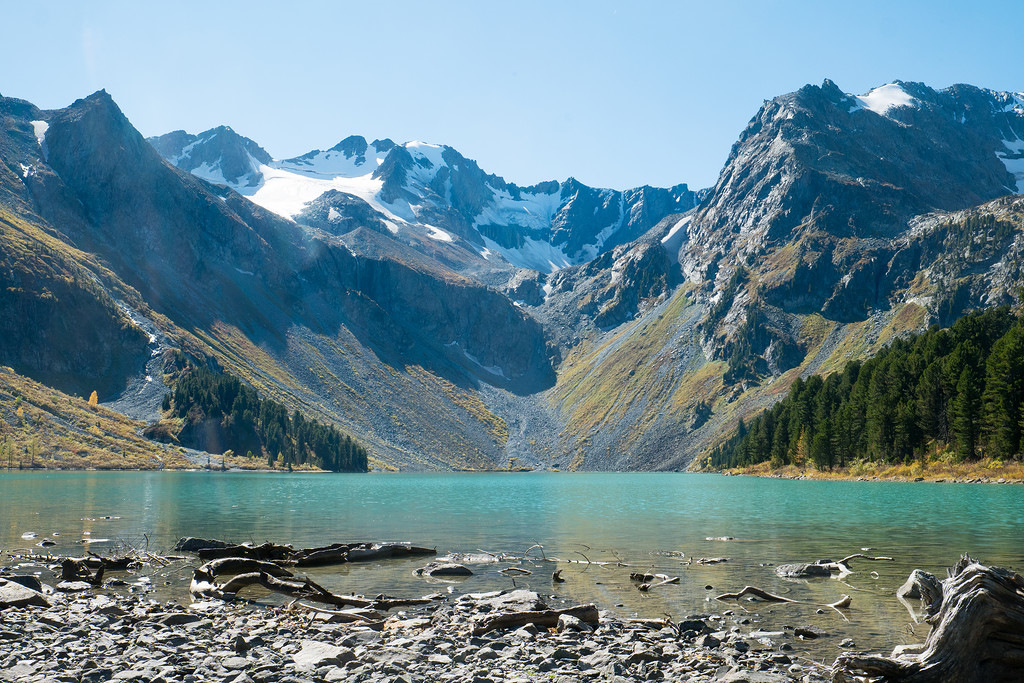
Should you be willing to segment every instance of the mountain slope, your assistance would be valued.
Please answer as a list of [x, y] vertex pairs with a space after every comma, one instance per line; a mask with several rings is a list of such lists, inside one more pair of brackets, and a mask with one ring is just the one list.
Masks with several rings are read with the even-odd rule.
[[696, 211], [654, 234], [678, 263], [687, 284], [637, 319], [594, 336], [568, 354], [551, 400], [565, 421], [560, 446], [583, 468], [678, 468], [705, 452], [742, 416], [760, 411], [783, 395], [796, 377], [840, 367], [845, 359], [867, 357], [891, 339], [937, 322], [947, 324], [969, 309], [1010, 302], [1021, 281], [1019, 198], [994, 199], [1016, 190], [1014, 151], [1024, 129], [1022, 96], [960, 86], [937, 92], [919, 84], [892, 84], [860, 97], [849, 96], [828, 81], [767, 102], [738, 140], [714, 190]]
[[[34, 131], [26, 116], [40, 116], [47, 123], [41, 142], [30, 136], [15, 151], [33, 167], [20, 178], [20, 197], [6, 196], [5, 203], [28, 203], [69, 248], [95, 253], [126, 287], [132, 287], [163, 323], [166, 334], [248, 380], [267, 395], [348, 428], [374, 449], [378, 463], [490, 467], [502, 460], [501, 423], [474, 398], [476, 387], [486, 382], [515, 391], [535, 391], [554, 381], [541, 327], [502, 296], [377, 233], [373, 256], [357, 255], [343, 242], [329, 235], [314, 235], [238, 196], [167, 165], [128, 122], [107, 95], [101, 92], [60, 111], [23, 113], [7, 130]], [[110, 354], [141, 370], [143, 357], [134, 362], [126, 349]], [[361, 228], [348, 237], [371, 243]], [[410, 401], [399, 411], [393, 405], [401, 395]], [[108, 375], [109, 382], [124, 385], [125, 378]]]

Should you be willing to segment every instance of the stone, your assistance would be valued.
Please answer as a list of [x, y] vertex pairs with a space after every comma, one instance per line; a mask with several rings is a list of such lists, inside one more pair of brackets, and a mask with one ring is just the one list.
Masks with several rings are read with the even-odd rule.
[[83, 581], [62, 581], [56, 584], [56, 589], [63, 592], [82, 592], [90, 590], [95, 587], [93, 585]]
[[812, 625], [804, 627], [799, 627], [794, 630], [794, 635], [799, 638], [806, 639], [815, 639], [829, 635], [825, 630], [817, 626]]
[[561, 614], [558, 619], [556, 630], [560, 633], [568, 631], [577, 632], [592, 632], [593, 628], [577, 617], [567, 614]]
[[775, 571], [778, 576], [786, 578], [827, 578], [831, 577], [831, 569], [827, 566], [823, 564], [816, 564], [803, 563], [799, 564], [786, 564], [777, 566]]
[[42, 592], [43, 588], [42, 583], [38, 577], [31, 575], [11, 575], [9, 576], [5, 576], [0, 579], [19, 584], [38, 592]]
[[319, 641], [305, 639], [301, 640], [301, 651], [292, 655], [292, 659], [299, 670], [310, 670], [325, 666], [341, 666], [348, 662], [357, 659], [354, 653], [349, 647], [337, 646]]
[[474, 573], [464, 565], [453, 563], [443, 563], [431, 562], [425, 566], [414, 570], [414, 574], [418, 575], [433, 576], [469, 576]]
[[4, 609], [9, 607], [20, 608], [31, 606], [43, 607], [48, 608], [51, 606], [49, 602], [43, 594], [21, 584], [0, 579], [0, 609]]

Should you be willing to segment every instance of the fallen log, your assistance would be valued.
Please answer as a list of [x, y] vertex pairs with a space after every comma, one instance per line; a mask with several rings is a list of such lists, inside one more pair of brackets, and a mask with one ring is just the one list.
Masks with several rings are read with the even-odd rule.
[[478, 636], [499, 629], [519, 628], [528, 624], [549, 628], [557, 626], [559, 617], [564, 614], [575, 617], [588, 624], [595, 625], [599, 623], [599, 615], [597, 607], [591, 603], [557, 610], [505, 612], [484, 617], [473, 626], [473, 635]]
[[659, 577], [664, 577], [662, 580], [655, 583], [645, 582], [637, 586], [638, 590], [645, 592], [660, 586], [670, 584], [677, 584], [681, 581], [679, 577], [669, 577], [665, 575], [655, 575]]
[[224, 548], [236, 546], [237, 544], [214, 539], [205, 539], [194, 537], [181, 537], [173, 549], [174, 551], [196, 552], [206, 549]]
[[349, 551], [349, 562], [364, 561], [372, 561], [397, 557], [425, 555], [436, 555], [436, 548], [426, 548], [403, 543], [395, 543], [391, 544], [361, 544], [361, 547], [356, 547]]
[[258, 546], [247, 544], [201, 549], [197, 553], [200, 559], [205, 562], [215, 559], [238, 557], [266, 561], [287, 562], [294, 549], [290, 546], [282, 546], [268, 542]]
[[836, 683], [848, 682], [852, 677], [868, 677], [890, 683], [937, 683], [945, 681], [1019, 681], [1024, 667], [1024, 578], [1015, 572], [997, 567], [985, 567], [964, 554], [941, 585], [941, 602], [936, 612], [925, 620], [933, 626], [920, 653], [906, 653], [897, 648], [891, 657], [844, 655], [837, 658], [832, 668], [832, 680]]
[[260, 585], [268, 590], [301, 599], [305, 599], [341, 607], [370, 607], [374, 601], [353, 596], [342, 596], [331, 593], [307, 577], [302, 582], [294, 581], [289, 581], [275, 577], [265, 572], [254, 572], [235, 576], [219, 588], [225, 593], [237, 594], [239, 590], [252, 585]]
[[352, 623], [357, 622], [369, 624], [376, 624], [383, 621], [384, 616], [375, 610], [371, 609], [357, 608], [346, 610], [333, 610], [299, 602], [297, 605], [317, 614], [324, 614], [331, 615], [330, 621], [334, 623]]
[[248, 558], [232, 557], [211, 560], [195, 570], [211, 577], [215, 577], [225, 574], [235, 575], [239, 574], [264, 572], [279, 578], [294, 577], [291, 572], [275, 563], [262, 561]]
[[740, 591], [736, 593], [727, 593], [717, 596], [715, 600], [726, 600], [739, 599], [747, 595], [751, 595], [767, 601], [778, 602], [797, 602], [797, 601], [787, 598], [769, 593], [759, 588], [748, 585]]

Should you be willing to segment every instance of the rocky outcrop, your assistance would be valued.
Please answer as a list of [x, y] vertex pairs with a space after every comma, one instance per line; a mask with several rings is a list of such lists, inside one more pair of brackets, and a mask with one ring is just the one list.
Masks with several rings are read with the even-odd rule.
[[362, 227], [386, 233], [388, 229], [385, 223], [385, 217], [360, 198], [337, 190], [329, 190], [305, 206], [302, 212], [295, 217], [296, 221], [302, 224], [319, 229], [334, 235], [340, 235]]
[[237, 186], [255, 187], [264, 181], [258, 165], [270, 163], [271, 157], [264, 149], [250, 139], [239, 135], [228, 126], [219, 126], [194, 136], [180, 129], [148, 140], [158, 152], [178, 167], [206, 179], [224, 182]]

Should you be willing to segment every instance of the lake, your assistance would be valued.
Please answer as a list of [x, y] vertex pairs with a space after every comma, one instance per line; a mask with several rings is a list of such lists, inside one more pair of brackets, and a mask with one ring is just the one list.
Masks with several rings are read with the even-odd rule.
[[[522, 555], [536, 543], [527, 562], [469, 563], [476, 575], [448, 583], [412, 575], [429, 557], [315, 569], [314, 578], [335, 591], [412, 597], [440, 590], [475, 592], [517, 586], [597, 604], [625, 616], [662, 617], [750, 610], [763, 618], [749, 627], [770, 630], [816, 624], [834, 636], [796, 647], [830, 664], [841, 638], [852, 637], [859, 647], [887, 653], [896, 644], [920, 640], [927, 631], [895, 597], [895, 590], [915, 567], [940, 576], [965, 552], [988, 564], [1014, 568], [1024, 567], [1024, 486], [840, 481], [797, 481], [683, 473], [545, 473], [303, 474], [219, 472], [1, 472], [0, 477], [0, 546], [7, 554], [18, 548], [46, 552], [33, 545], [46, 536], [58, 542], [54, 554], [82, 554], [84, 546], [101, 554], [122, 543], [164, 554], [183, 536], [314, 546], [345, 540], [408, 541], [449, 553]], [[772, 565], [840, 558], [857, 552], [894, 557], [895, 562], [852, 561], [853, 573], [845, 579], [798, 581], [776, 578]], [[157, 598], [186, 602], [190, 563], [177, 563], [166, 569], [143, 568]], [[801, 601], [797, 605], [714, 601], [712, 596], [739, 590], [748, 584]], [[628, 578], [633, 570], [680, 576], [681, 582], [641, 593]], [[850, 611], [819, 608], [845, 594], [854, 596]], [[499, 573], [511, 563], [533, 573], [514, 577]], [[551, 573], [557, 566], [568, 581], [552, 584]], [[728, 558], [718, 564], [694, 565], [698, 558]]]

